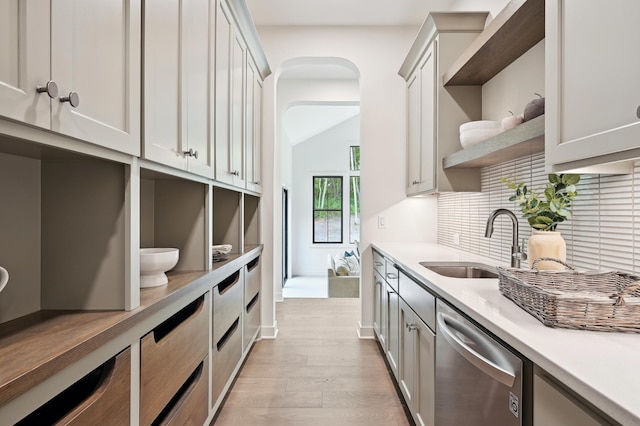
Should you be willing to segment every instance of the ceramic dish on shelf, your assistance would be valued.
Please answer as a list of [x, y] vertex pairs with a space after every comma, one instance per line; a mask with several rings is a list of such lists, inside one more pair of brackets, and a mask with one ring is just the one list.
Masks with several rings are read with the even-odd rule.
[[482, 129], [468, 130], [460, 133], [460, 141], [463, 148], [468, 148], [493, 137], [503, 131], [502, 127], [491, 129]]
[[461, 134], [467, 131], [476, 130], [485, 130], [502, 129], [502, 125], [501, 121], [485, 120], [478, 120], [464, 123], [459, 126], [459, 130]]
[[175, 267], [179, 258], [179, 249], [175, 248], [140, 248], [140, 288], [155, 287], [168, 283], [168, 279], [165, 273]]

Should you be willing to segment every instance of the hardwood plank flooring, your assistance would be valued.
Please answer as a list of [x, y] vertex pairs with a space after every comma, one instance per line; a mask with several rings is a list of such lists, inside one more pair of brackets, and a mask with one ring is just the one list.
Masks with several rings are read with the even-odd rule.
[[359, 315], [359, 299], [287, 299], [277, 305], [278, 337], [273, 340], [263, 340], [256, 342], [220, 411], [212, 424], [218, 426], [250, 425], [255, 426], [359, 426], [404, 426], [411, 425], [383, 359], [375, 341], [358, 339], [356, 328]]

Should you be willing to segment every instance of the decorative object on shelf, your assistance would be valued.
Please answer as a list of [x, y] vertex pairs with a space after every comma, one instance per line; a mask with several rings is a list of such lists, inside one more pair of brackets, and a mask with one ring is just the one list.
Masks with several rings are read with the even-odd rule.
[[[531, 268], [536, 259], [543, 257], [554, 257], [566, 262], [566, 244], [560, 233], [556, 231], [557, 225], [571, 218], [571, 209], [573, 201], [577, 195], [576, 185], [580, 180], [580, 174], [549, 174], [547, 183], [543, 193], [543, 199], [535, 190], [531, 190], [523, 183], [516, 183], [512, 178], [502, 178], [501, 181], [510, 189], [515, 190], [515, 194], [508, 199], [517, 203], [521, 210], [522, 215], [533, 229], [532, 234], [528, 241], [528, 254], [529, 264]], [[564, 267], [562, 263], [554, 262], [539, 262], [537, 266], [540, 270], [551, 269], [560, 269]]]
[[165, 273], [175, 267], [179, 258], [179, 249], [175, 248], [140, 248], [140, 288], [155, 287], [168, 283], [168, 279]]
[[224, 244], [220, 245], [212, 245], [212, 258], [213, 262], [219, 262], [228, 259], [230, 255], [232, 248], [232, 244]]
[[524, 118], [523, 115], [521, 115], [515, 116], [512, 111], [508, 111], [511, 115], [504, 118], [501, 121], [502, 128], [506, 131], [512, 129], [516, 127], [524, 122]]
[[[640, 332], [640, 278], [623, 272], [607, 271], [580, 271], [560, 260], [551, 258], [541, 258], [534, 262], [531, 269], [522, 269], [497, 267], [499, 278], [499, 290], [507, 297], [547, 326], [582, 330]], [[544, 262], [560, 263], [568, 271], [541, 271], [538, 265]]]
[[9, 275], [8, 271], [4, 268], [0, 266], [0, 292], [4, 289], [7, 284], [9, 279]]
[[545, 113], [545, 98], [539, 94], [535, 93], [539, 98], [538, 99], [534, 99], [528, 103], [525, 107], [524, 111], [523, 116], [524, 121], [528, 121]]
[[487, 140], [504, 131], [501, 122], [488, 120], [479, 120], [477, 121], [473, 121], [461, 124], [459, 128], [460, 136], [460, 142], [463, 148], [467, 148]]

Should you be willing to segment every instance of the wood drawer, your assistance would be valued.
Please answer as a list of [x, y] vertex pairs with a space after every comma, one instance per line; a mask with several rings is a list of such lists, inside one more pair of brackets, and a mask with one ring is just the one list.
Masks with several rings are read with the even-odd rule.
[[248, 301], [245, 307], [244, 312], [245, 317], [243, 323], [244, 332], [243, 333], [243, 351], [246, 351], [248, 346], [260, 327], [261, 319], [261, 308], [260, 293], [258, 292], [252, 299]]
[[225, 386], [242, 357], [242, 317], [238, 316], [221, 338], [213, 342], [212, 355], [212, 404], [215, 405]]
[[62, 425], [128, 425], [130, 421], [130, 382], [131, 350], [128, 348], [123, 351], [91, 372], [18, 423], [17, 425], [49, 424]]
[[189, 425], [196, 425], [200, 426], [204, 424], [208, 416], [208, 388], [209, 366], [209, 357], [207, 356], [192, 373], [166, 408], [152, 424], [167, 426], [172, 425], [178, 426]]
[[213, 339], [214, 343], [220, 340], [237, 318], [242, 315], [243, 307], [243, 270], [241, 269], [232, 274], [221, 282], [212, 290], [213, 294]]
[[373, 253], [373, 260], [374, 270], [378, 272], [383, 279], [385, 276], [385, 260], [383, 256], [381, 254], [374, 250]]
[[140, 424], [149, 425], [164, 409], [202, 360], [208, 353], [209, 314], [210, 294], [206, 293], [179, 311], [141, 339], [140, 392]]
[[260, 290], [261, 288], [261, 256], [259, 256], [250, 262], [245, 266], [245, 286], [244, 301], [245, 305], [249, 303]]

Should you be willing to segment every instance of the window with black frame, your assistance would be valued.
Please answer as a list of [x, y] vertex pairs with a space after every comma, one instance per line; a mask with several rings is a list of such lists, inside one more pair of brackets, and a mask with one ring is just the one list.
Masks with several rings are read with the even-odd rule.
[[313, 243], [342, 243], [343, 227], [343, 178], [340, 176], [313, 176]]

